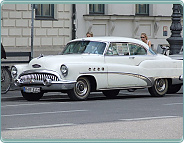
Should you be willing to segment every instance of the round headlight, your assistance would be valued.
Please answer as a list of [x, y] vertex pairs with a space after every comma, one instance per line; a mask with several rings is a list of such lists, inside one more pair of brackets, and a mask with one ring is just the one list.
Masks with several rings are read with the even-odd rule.
[[67, 69], [66, 65], [61, 65], [61, 68], [60, 69], [63, 76], [66, 77], [68, 74], [68, 67]]
[[13, 79], [14, 77], [14, 80], [17, 76], [17, 69], [14, 65], [11, 69], [11, 75]]

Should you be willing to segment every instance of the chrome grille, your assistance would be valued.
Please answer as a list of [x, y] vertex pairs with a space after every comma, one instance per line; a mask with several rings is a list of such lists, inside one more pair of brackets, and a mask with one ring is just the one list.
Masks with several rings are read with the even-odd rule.
[[20, 76], [20, 79], [24, 81], [33, 80], [39, 81], [43, 81], [45, 79], [51, 79], [53, 81], [59, 81], [59, 79], [56, 75], [45, 73], [35, 73], [33, 74], [28, 74]]

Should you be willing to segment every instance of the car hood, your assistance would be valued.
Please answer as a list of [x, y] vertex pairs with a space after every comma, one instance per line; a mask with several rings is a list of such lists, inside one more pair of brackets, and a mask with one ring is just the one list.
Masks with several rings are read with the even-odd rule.
[[101, 58], [102, 59], [103, 56], [101, 55], [89, 54], [77, 55], [71, 54], [73, 55], [59, 55], [43, 56], [42, 58], [42, 56], [35, 58], [34, 59], [30, 61], [29, 66], [30, 69], [36, 69], [34, 68], [45, 69], [53, 69], [58, 68], [58, 64], [59, 66], [59, 68], [62, 64], [66, 64], [70, 63], [74, 64], [81, 63], [98, 62], [99, 62]]

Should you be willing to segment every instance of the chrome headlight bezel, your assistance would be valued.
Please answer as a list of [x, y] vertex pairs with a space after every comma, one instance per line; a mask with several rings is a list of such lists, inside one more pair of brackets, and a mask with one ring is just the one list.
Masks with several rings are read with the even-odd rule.
[[62, 66], [61, 64], [60, 70], [63, 76], [66, 77], [68, 74], [68, 70], [67, 66], [63, 64]]
[[18, 71], [16, 67], [14, 66], [12, 66], [11, 71], [11, 75], [14, 80], [17, 76]]

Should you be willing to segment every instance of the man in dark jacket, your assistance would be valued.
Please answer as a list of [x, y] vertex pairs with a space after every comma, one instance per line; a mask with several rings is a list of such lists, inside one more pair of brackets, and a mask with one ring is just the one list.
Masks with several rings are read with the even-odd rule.
[[1, 60], [2, 58], [6, 59], [6, 53], [4, 48], [1, 42]]

